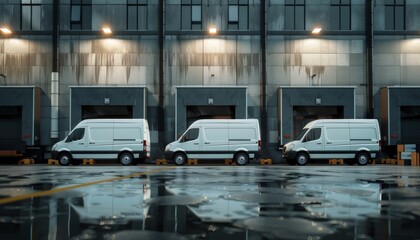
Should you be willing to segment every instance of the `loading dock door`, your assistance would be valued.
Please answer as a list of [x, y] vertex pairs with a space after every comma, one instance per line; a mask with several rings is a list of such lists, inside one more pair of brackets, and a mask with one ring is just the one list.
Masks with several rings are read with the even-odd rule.
[[7, 150], [16, 149], [17, 146], [21, 145], [22, 141], [22, 107], [18, 106], [0, 106], [0, 150]]
[[189, 126], [195, 121], [201, 119], [234, 119], [235, 117], [235, 107], [233, 106], [187, 106], [187, 126]]
[[101, 105], [103, 106], [82, 106], [81, 108], [82, 112], [81, 117], [82, 115], [82, 120], [88, 119], [109, 118], [124, 118], [129, 119], [133, 118], [133, 107], [131, 106], [107, 106]]
[[294, 135], [293, 138], [295, 138], [304, 126], [311, 121], [319, 119], [344, 119], [344, 106], [293, 106], [293, 131]]
[[420, 144], [420, 106], [401, 106], [400, 110], [401, 112], [401, 122], [400, 120], [401, 126], [401, 143], [406, 144]]

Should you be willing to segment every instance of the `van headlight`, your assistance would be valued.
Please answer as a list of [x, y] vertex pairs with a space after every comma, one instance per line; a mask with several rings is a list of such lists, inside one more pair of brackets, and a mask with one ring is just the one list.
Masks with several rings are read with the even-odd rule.
[[166, 151], [167, 151], [171, 148], [171, 144], [167, 144], [169, 145], [166, 145], [165, 150]]
[[287, 152], [293, 149], [294, 145], [295, 144], [290, 144], [286, 146], [286, 152]]

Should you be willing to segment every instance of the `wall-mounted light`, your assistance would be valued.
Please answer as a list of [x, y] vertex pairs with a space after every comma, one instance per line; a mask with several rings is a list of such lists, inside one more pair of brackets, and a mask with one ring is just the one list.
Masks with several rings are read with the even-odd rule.
[[215, 27], [210, 27], [208, 31], [210, 35], [211, 34], [216, 34], [217, 32], [217, 28]]
[[318, 27], [317, 27], [313, 29], [312, 33], [315, 34], [319, 34], [321, 32], [322, 28]]
[[13, 32], [9, 29], [4, 27], [5, 28], [0, 28], [0, 31], [4, 34], [10, 34]]
[[111, 34], [112, 32], [112, 30], [108, 27], [103, 27], [102, 30], [105, 34]]

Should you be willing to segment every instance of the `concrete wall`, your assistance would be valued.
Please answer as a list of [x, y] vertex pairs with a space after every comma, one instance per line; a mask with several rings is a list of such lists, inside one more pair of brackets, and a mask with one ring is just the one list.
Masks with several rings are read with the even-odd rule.
[[[417, 87], [390, 86], [382, 89], [383, 100], [388, 101], [388, 109], [384, 109], [385, 114], [389, 114], [383, 118], [381, 122], [381, 130], [386, 132], [381, 134], [386, 137], [386, 139], [382, 139], [387, 141], [389, 145], [394, 145], [402, 143], [405, 144], [410, 144], [413, 142], [408, 142], [404, 139], [402, 139], [401, 112], [401, 107], [416, 106], [420, 106], [420, 87], [416, 86]], [[418, 127], [418, 122], [417, 125], [413, 131], [417, 131]]]
[[[94, 0], [92, 8], [92, 30], [70, 32], [70, 0], [60, 0], [59, 70], [60, 90], [60, 116], [59, 123], [60, 133], [69, 129], [69, 86], [144, 86], [148, 91], [148, 118], [154, 143], [159, 141], [170, 142], [175, 137], [171, 132], [175, 125], [175, 86], [245, 86], [248, 90], [248, 118], [260, 118], [261, 94], [261, 72], [262, 68], [259, 30], [260, 26], [260, 0], [249, 0], [249, 19], [247, 32], [228, 31], [228, 1], [212, 0], [202, 1], [202, 31], [181, 31], [181, 0], [165, 0], [165, 27], [163, 71], [165, 128], [164, 139], [158, 139], [157, 125], [159, 78], [158, 10], [158, 0], [149, 0], [148, 31], [126, 31], [126, 0]], [[364, 14], [365, 0], [352, 0], [351, 11], [351, 31], [344, 34], [337, 31], [315, 37], [307, 33], [315, 24], [320, 24], [326, 32], [331, 31], [331, 11], [330, 0], [306, 1], [306, 32], [284, 32], [284, 0], [271, 0], [267, 3], [267, 84], [266, 88], [267, 94], [267, 141], [273, 149], [278, 143], [279, 130], [277, 124], [277, 89], [283, 86], [356, 86], [356, 118], [366, 117], [366, 44], [364, 34], [365, 23]], [[20, 0], [5, 0], [0, 3], [0, 26], [9, 26], [15, 33], [10, 36], [0, 35], [0, 73], [6, 75], [6, 85], [36, 85], [42, 90], [41, 133], [41, 144], [49, 145], [59, 139], [50, 139], [50, 86], [52, 67], [52, 0], [43, 0], [40, 10], [40, 21], [34, 21], [33, 28], [37, 34], [29, 34], [21, 28]], [[385, 19], [384, 0], [375, 0], [374, 5], [374, 30], [381, 33], [374, 36], [373, 87], [375, 116], [379, 117], [379, 89], [384, 86], [395, 85], [417, 85], [420, 61], [420, 43], [416, 36], [391, 32], [383, 33]], [[419, 31], [420, 2], [416, 0], [407, 0], [406, 26], [408, 31]], [[99, 32], [103, 24], [109, 24], [113, 30], [123, 32], [109, 37], [102, 36]], [[211, 37], [205, 33], [209, 25], [214, 25], [226, 33]]]
[[[152, 136], [157, 135], [157, 108], [158, 62], [158, 49], [156, 36], [115, 36], [112, 38], [98, 38], [94, 36], [61, 36], [60, 41], [60, 129], [64, 129], [68, 130], [69, 122], [69, 114], [70, 86], [146, 86], [149, 92], [148, 97], [149, 126], [152, 132]], [[60, 138], [65, 137], [60, 134]]]

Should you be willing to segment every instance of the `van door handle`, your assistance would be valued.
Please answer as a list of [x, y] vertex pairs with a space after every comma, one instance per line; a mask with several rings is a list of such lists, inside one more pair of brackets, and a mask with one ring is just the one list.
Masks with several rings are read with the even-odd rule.
[[88, 144], [95, 144], [95, 142], [91, 142]]
[[206, 142], [203, 144], [210, 144], [210, 142]]
[[199, 143], [194, 143], [194, 145], [199, 145]]
[[332, 142], [327, 142], [327, 144], [332, 144]]
[[79, 143], [79, 145], [84, 145], [84, 143]]
[[323, 144], [319, 142], [315, 144], [320, 145]]

